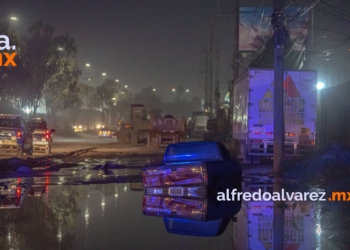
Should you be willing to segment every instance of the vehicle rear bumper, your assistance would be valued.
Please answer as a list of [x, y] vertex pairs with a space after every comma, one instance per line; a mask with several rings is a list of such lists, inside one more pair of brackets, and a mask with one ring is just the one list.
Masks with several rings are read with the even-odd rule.
[[38, 141], [40, 142], [33, 142], [33, 150], [44, 150], [50, 146], [51, 144], [48, 142], [44, 142]]
[[[264, 141], [261, 143], [250, 143], [246, 145], [247, 152], [249, 156], [265, 156], [272, 157], [274, 153], [273, 154], [274, 142], [272, 141]], [[315, 145], [313, 144], [300, 144], [300, 142], [296, 140], [292, 140], [294, 141], [285, 141], [284, 150], [284, 155], [287, 156], [301, 156], [313, 149]]]
[[112, 138], [112, 135], [99, 135], [99, 138]]
[[13, 141], [0, 141], [0, 152], [14, 152], [18, 151], [21, 145], [19, 144], [15, 141], [11, 142]]

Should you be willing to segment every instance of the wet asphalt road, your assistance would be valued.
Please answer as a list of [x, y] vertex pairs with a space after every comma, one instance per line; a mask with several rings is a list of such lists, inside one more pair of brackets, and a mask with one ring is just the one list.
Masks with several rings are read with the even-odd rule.
[[[52, 154], [59, 154], [78, 150], [88, 148], [97, 148], [101, 151], [107, 151], [116, 150], [120, 147], [117, 142], [116, 137], [111, 139], [107, 138], [100, 139], [94, 135], [85, 135], [81, 134], [80, 137], [76, 137], [74, 138], [70, 137], [54, 136], [52, 146]], [[0, 159], [15, 157], [15, 153], [9, 154], [11, 153], [0, 153]], [[33, 157], [38, 157], [45, 156], [43, 152], [34, 151]]]

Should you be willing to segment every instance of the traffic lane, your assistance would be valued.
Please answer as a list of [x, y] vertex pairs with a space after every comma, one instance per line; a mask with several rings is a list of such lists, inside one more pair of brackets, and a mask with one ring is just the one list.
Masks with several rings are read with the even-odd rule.
[[101, 144], [109, 143], [118, 141], [117, 140], [116, 137], [110, 138], [103, 138], [99, 139], [97, 135], [84, 135], [86, 136], [78, 137], [68, 137], [54, 136], [53, 139], [53, 145], [57, 143], [80, 143]]
[[[116, 146], [117, 142], [116, 138], [111, 139], [107, 138], [105, 138], [99, 139], [97, 135], [85, 135], [83, 134], [78, 137], [67, 137], [57, 136], [53, 137], [53, 140], [51, 148], [51, 154], [68, 152], [82, 149], [89, 148], [97, 147], [102, 148], [108, 145], [112, 145]], [[39, 152], [34, 152], [35, 155], [41, 153]]]

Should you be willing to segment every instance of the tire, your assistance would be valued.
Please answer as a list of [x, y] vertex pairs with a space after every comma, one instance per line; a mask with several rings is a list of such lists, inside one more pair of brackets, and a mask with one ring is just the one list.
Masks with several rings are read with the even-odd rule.
[[22, 158], [23, 156], [23, 146], [21, 146], [21, 147], [17, 152], [16, 156], [18, 157], [16, 158]]
[[51, 146], [49, 146], [49, 147], [45, 149], [45, 155], [50, 155], [51, 153]]

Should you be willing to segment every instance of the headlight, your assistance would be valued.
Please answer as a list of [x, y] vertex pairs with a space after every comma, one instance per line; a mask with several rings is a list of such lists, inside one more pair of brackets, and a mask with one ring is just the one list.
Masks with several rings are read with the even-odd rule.
[[82, 127], [83, 126], [79, 126], [80, 130]]
[[76, 127], [77, 126], [72, 127], [75, 129]]

